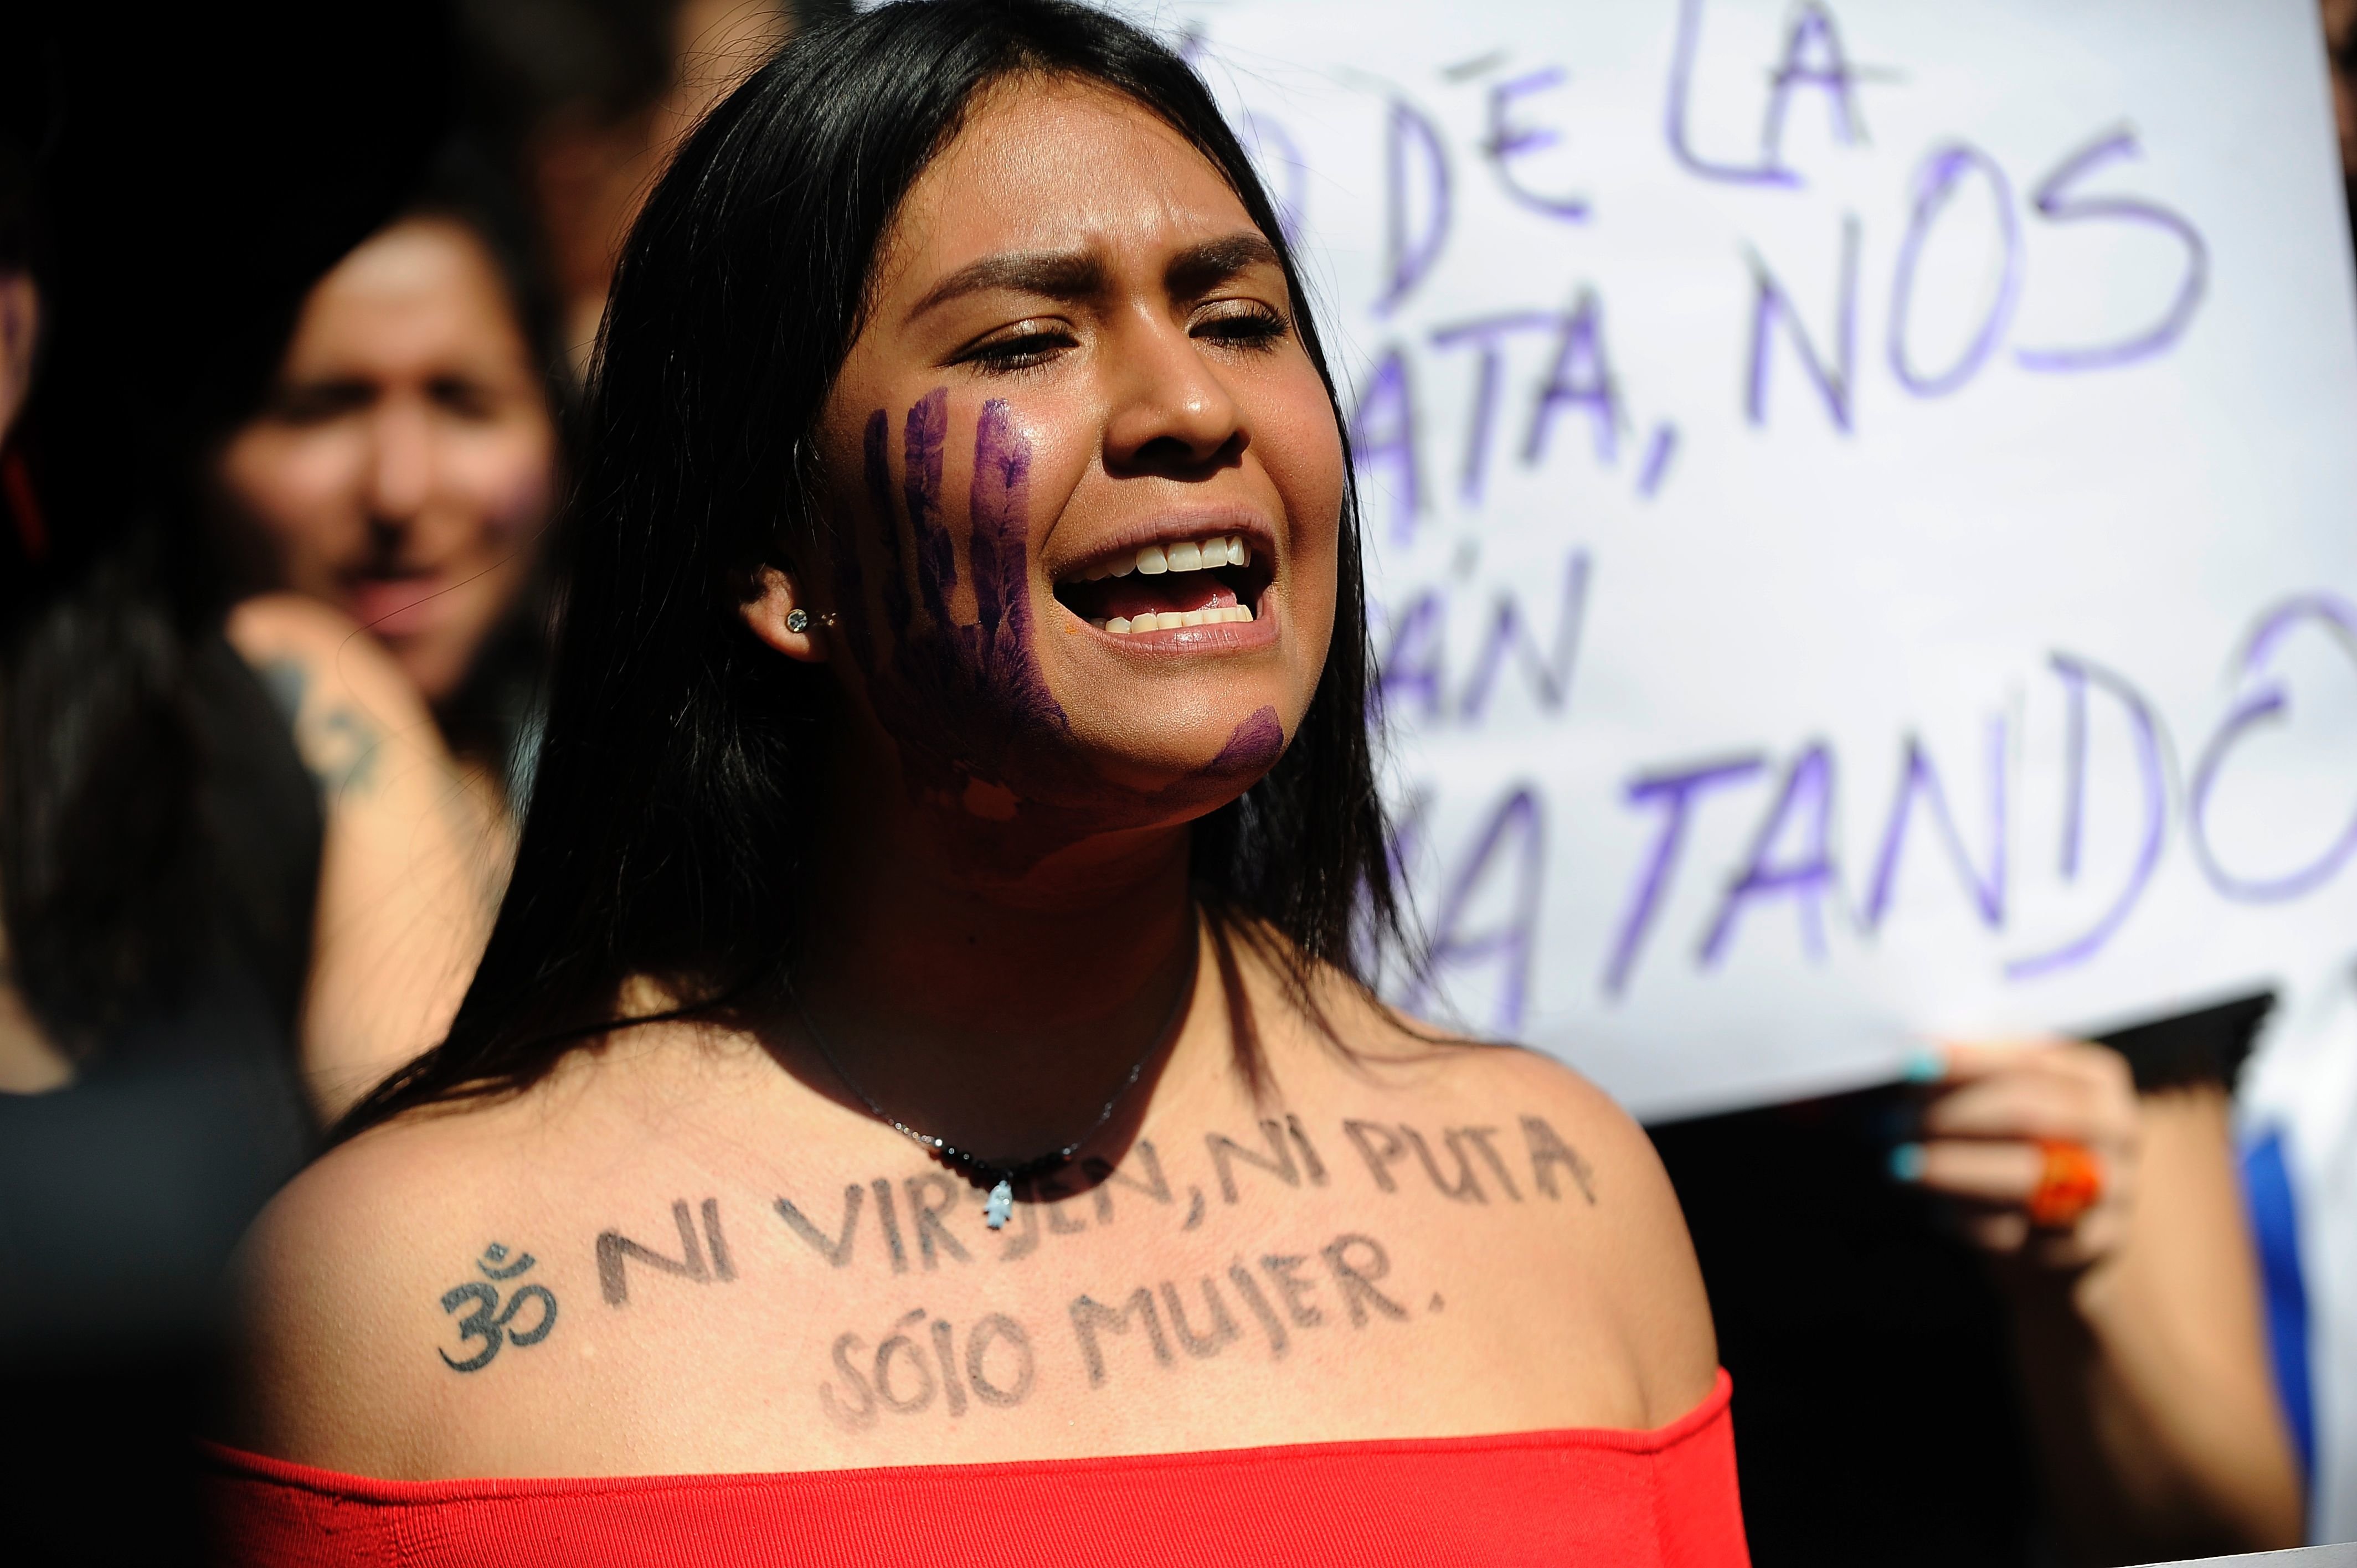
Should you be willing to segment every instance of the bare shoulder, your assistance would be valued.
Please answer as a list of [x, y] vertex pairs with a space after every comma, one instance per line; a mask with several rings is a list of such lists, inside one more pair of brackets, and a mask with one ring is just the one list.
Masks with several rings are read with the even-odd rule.
[[1377, 1086], [1399, 1122], [1394, 1130], [1343, 1125], [1353, 1155], [1390, 1165], [1386, 1135], [1408, 1145], [1394, 1180], [1425, 1171], [1424, 1147], [1457, 1188], [1478, 1181], [1487, 1191], [1492, 1222], [1509, 1229], [1515, 1244], [1492, 1253], [1510, 1290], [1526, 1283], [1538, 1298], [1524, 1304], [1546, 1310], [1548, 1294], [1576, 1294], [1609, 1326], [1625, 1358], [1641, 1424], [1659, 1425], [1690, 1410], [1708, 1394], [1717, 1378], [1717, 1352], [1707, 1300], [1678, 1199], [1649, 1135], [1616, 1101], [1573, 1069], [1534, 1049], [1469, 1041], [1411, 1024], [1412, 1035], [1370, 1016], [1363, 1026], [1371, 1064], [1350, 1074]]
[[[432, 1110], [368, 1132], [325, 1155], [278, 1195], [251, 1229], [238, 1254], [241, 1398], [226, 1438], [239, 1447], [338, 1470], [393, 1477], [434, 1473], [437, 1428], [451, 1398], [450, 1373], [492, 1345], [490, 1337], [453, 1332], [489, 1300], [495, 1317], [502, 1296], [535, 1283], [552, 1318], [570, 1284], [546, 1240], [563, 1215], [558, 1184], [526, 1154], [533, 1107], [514, 1102]], [[533, 1312], [509, 1326], [527, 1334], [539, 1326]]]

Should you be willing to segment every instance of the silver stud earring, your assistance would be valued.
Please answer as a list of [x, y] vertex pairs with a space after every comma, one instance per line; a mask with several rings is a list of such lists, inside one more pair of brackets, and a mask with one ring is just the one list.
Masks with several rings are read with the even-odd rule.
[[786, 627], [789, 631], [799, 634], [807, 630], [811, 622], [809, 615], [802, 608], [797, 607], [791, 610], [786, 618]]

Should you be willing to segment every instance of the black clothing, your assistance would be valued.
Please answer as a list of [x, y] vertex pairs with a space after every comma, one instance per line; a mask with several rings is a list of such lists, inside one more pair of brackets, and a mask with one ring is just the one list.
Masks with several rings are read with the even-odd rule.
[[[1656, 1127], [1651, 1133], [1676, 1188], [1699, 1256], [1725, 1364], [1734, 1379], [1737, 1452], [1747, 1531], [1758, 1568], [1893, 1563], [1996, 1568], [2046, 1560], [2035, 1462], [2003, 1305], [1979, 1252], [1945, 1223], [1938, 1198], [1889, 1178], [1890, 1151], [1912, 1137], [1914, 1091], [1900, 1086]], [[2230, 1087], [2272, 1000], [2263, 995], [2116, 1034], [2103, 1041], [2126, 1055], [2141, 1092], [2202, 1083]]]
[[234, 651], [214, 638], [192, 651], [188, 676], [206, 764], [195, 792], [211, 869], [208, 961], [172, 1013], [136, 1021], [113, 1034], [65, 1090], [40, 1095], [0, 1095], [0, 1531], [9, 1563], [166, 1563], [194, 1560], [192, 1434], [199, 1429], [219, 1349], [224, 1263], [249, 1222], [308, 1155], [315, 1140], [295, 1066], [294, 1026], [307, 961], [322, 834], [319, 803], [279, 715]]

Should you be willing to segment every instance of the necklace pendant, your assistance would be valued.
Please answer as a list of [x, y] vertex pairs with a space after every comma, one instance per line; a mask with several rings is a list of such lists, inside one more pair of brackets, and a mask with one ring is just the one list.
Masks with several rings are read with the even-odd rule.
[[985, 1217], [986, 1226], [995, 1230], [1003, 1229], [1010, 1219], [1013, 1204], [1013, 1195], [1010, 1179], [1002, 1176], [988, 1195]]

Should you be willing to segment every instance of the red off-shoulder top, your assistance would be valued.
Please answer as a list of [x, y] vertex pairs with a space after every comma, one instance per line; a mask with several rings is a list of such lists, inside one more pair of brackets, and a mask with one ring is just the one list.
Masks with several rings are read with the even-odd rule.
[[1457, 1564], [1659, 1568], [1739, 1568], [1749, 1563], [1738, 1505], [1727, 1380], [1723, 1371], [1709, 1399], [1658, 1431], [1565, 1430], [1487, 1436], [1336, 1443], [1085, 1459], [735, 1475], [565, 1479], [378, 1481], [213, 1446], [217, 1518], [229, 1560], [258, 1568], [545, 1568], [592, 1563], [599, 1568], [868, 1568], [1121, 1564], [1127, 1568], [1241, 1568]]

